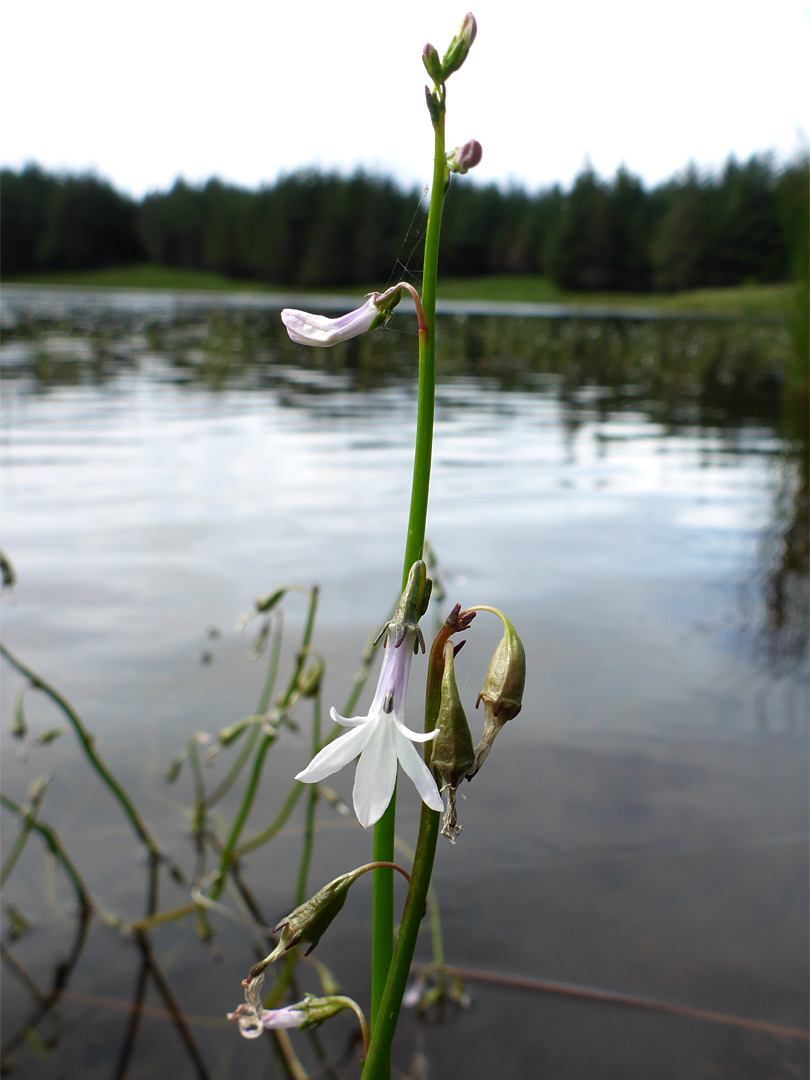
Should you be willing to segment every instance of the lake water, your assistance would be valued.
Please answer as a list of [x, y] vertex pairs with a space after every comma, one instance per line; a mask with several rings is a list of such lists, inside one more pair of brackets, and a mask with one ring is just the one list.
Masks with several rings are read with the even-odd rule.
[[[505, 609], [522, 635], [530, 663], [523, 712], [504, 732], [461, 808], [464, 831], [456, 847], [441, 843], [435, 873], [447, 963], [467, 972], [471, 1006], [422, 1021], [405, 1014], [395, 1048], [402, 1076], [606, 1078], [793, 1077], [807, 1076], [807, 679], [807, 414], [779, 381], [790, 343], [777, 325], [443, 315], [429, 533], [448, 607], [486, 603]], [[193, 876], [188, 769], [167, 787], [165, 765], [196, 731], [213, 732], [255, 711], [268, 659], [251, 657], [252, 631], [236, 625], [258, 597], [285, 583], [322, 586], [314, 644], [327, 663], [324, 706], [344, 704], [369, 633], [382, 623], [397, 588], [406, 526], [415, 411], [416, 340], [409, 321], [330, 351], [306, 350], [286, 340], [271, 300], [5, 289], [3, 308], [3, 547], [19, 577], [3, 599], [3, 639], [10, 651], [71, 701], [167, 850]], [[102, 915], [136, 920], [147, 910], [145, 862], [120, 809], [81, 760], [71, 731], [43, 746], [35, 738], [65, 720], [41, 694], [25, 693], [27, 739], [10, 734], [23, 678], [4, 664], [3, 792], [20, 805], [35, 777], [51, 776], [38, 818], [55, 828], [98, 906], [80, 939], [73, 892], [34, 834], [4, 887], [3, 1064], [14, 1077], [285, 1076], [270, 1044], [243, 1041], [223, 1015], [240, 1001], [240, 980], [257, 955], [254, 933], [214, 913], [214, 941], [199, 942], [190, 919], [149, 935], [161, 984], [138, 947]], [[299, 807], [277, 839], [245, 860], [244, 876], [270, 926], [293, 907], [304, 811]], [[345, 992], [366, 1004], [369, 895], [365, 877], [315, 954], [338, 974]], [[310, 876], [311, 890], [370, 857], [370, 835], [322, 802]], [[250, 829], [271, 822], [308, 755], [306, 708], [299, 733], [286, 731], [270, 755]], [[475, 735], [481, 725], [473, 706], [499, 627], [481, 617], [456, 667]], [[319, 1029], [338, 1076], [358, 1075], [349, 1017]], [[725, 1018], [680, 1015], [549, 989], [548, 982], [643, 998]], [[284, 682], [306, 614], [305, 597], [294, 592], [284, 601]], [[401, 785], [399, 833], [412, 844], [418, 809], [410, 786]], [[189, 890], [165, 879], [159, 908], [186, 902]], [[3, 810], [4, 852], [12, 849], [19, 823]], [[55, 1001], [44, 1004], [73, 948], [74, 961]], [[349, 799], [353, 769], [331, 778], [338, 795]], [[317, 1054], [305, 1035], [292, 1034], [306, 1064]], [[410, 722], [418, 724], [418, 689], [411, 689]], [[301, 969], [303, 990], [318, 988], [313, 972]], [[232, 799], [213, 822], [223, 832]], [[15, 934], [15, 910], [32, 924]]]

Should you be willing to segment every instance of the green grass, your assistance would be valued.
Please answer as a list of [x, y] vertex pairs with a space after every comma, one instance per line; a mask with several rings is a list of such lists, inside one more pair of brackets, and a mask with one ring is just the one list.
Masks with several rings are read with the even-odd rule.
[[[714, 289], [702, 289], [676, 294], [646, 293], [573, 293], [560, 290], [547, 278], [539, 276], [503, 275], [439, 280], [439, 295], [443, 299], [548, 303], [558, 303], [615, 308], [630, 307], [650, 307], [678, 313], [690, 312], [759, 315], [785, 313], [790, 303], [792, 286], [788, 284], [772, 285], [751, 285]], [[269, 285], [261, 282], [235, 279], [204, 271], [177, 269], [140, 263], [134, 266], [93, 271], [49, 273], [5, 277], [3, 281], [48, 285], [194, 290], [269, 292], [287, 291], [321, 293], [332, 292], [365, 294], [376, 286], [332, 289], [303, 290]]]
[[240, 291], [271, 291], [261, 282], [234, 279], [219, 274], [196, 270], [175, 268], [146, 264], [138, 264], [133, 266], [85, 271], [57, 272], [3, 276], [3, 283], [20, 283], [42, 285], [191, 290]]

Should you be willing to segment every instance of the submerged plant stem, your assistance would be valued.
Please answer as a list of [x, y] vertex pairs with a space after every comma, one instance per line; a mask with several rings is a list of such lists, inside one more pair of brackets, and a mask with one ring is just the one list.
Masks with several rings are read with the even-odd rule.
[[[226, 776], [218, 786], [206, 799], [206, 807], [209, 808], [225, 796], [233, 785], [250, 756], [260, 733], [259, 723], [252, 727], [245, 740], [237, 757]], [[283, 634], [280, 626], [273, 636], [273, 643], [271, 647], [267, 673], [257, 710], [257, 716], [262, 717], [267, 714], [278, 671]]]
[[0, 802], [4, 807], [25, 820], [25, 827], [27, 831], [33, 831], [39, 834], [46, 844], [49, 850], [62, 865], [76, 893], [77, 900], [83, 915], [88, 914], [91, 908], [91, 902], [90, 897], [78, 872], [64, 850], [55, 831], [50, 827], [30, 816], [26, 818], [26, 811], [7, 796], [0, 794]]
[[[252, 808], [259, 785], [265, 757], [276, 736], [275, 734], [265, 734], [262, 738], [256, 754], [247, 787], [229, 835], [221, 854], [218, 878], [212, 889], [212, 899], [217, 900], [223, 891], [228, 871], [236, 856], [238, 842]], [[307, 618], [292, 677], [278, 708], [283, 710], [289, 706], [296, 692], [309, 650], [313, 634], [319, 594], [319, 587], [314, 585], [310, 592], [310, 601]]]
[[95, 749], [95, 739], [87, 730], [80, 718], [68, 701], [57, 691], [12, 654], [4, 645], [0, 643], [0, 654], [21, 674], [26, 677], [34, 688], [43, 692], [63, 713], [76, 733], [84, 753], [93, 768], [121, 806], [139, 838], [144, 844], [153, 858], [160, 859], [163, 855], [157, 843], [152, 836], [123, 787], [112, 774]]
[[[314, 845], [315, 823], [315, 816], [319, 792], [318, 785], [314, 784], [309, 788], [307, 800], [304, 843], [302, 849], [296, 896], [296, 906], [302, 905], [307, 896], [307, 881]], [[321, 729], [321, 695], [319, 689], [313, 700], [312, 749], [313, 757], [320, 750]]]

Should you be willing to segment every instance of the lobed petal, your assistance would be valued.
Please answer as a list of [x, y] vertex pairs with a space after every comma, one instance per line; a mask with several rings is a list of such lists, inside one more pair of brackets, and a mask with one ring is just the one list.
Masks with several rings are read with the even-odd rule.
[[369, 725], [370, 736], [358, 762], [353, 792], [354, 809], [360, 823], [365, 829], [375, 823], [387, 809], [392, 797], [396, 780], [397, 756], [394, 740], [394, 730], [386, 716], [381, 716], [379, 720]]
[[409, 728], [394, 715], [393, 717], [396, 730], [412, 742], [424, 743], [432, 740], [438, 737], [439, 733], [439, 727], [429, 732], [419, 733]]
[[431, 809], [438, 812], [443, 811], [443, 802], [436, 783], [427, 766], [408, 737], [402, 734], [397, 726], [394, 732], [397, 757], [404, 770], [415, 786], [423, 802]]
[[364, 750], [373, 733], [373, 725], [367, 725], [356, 727], [342, 735], [326, 746], [316, 755], [305, 769], [296, 774], [295, 779], [305, 783], [317, 783], [343, 768]]
[[330, 716], [334, 722], [347, 727], [356, 727], [370, 722], [370, 715], [358, 716], [348, 718], [340, 715], [333, 706], [330, 710]]

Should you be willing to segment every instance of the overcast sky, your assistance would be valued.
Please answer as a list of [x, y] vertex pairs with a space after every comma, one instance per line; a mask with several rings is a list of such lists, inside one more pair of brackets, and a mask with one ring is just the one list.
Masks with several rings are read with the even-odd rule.
[[139, 0], [8, 0], [3, 18], [1, 163], [16, 167], [33, 160], [50, 169], [93, 170], [133, 196], [169, 187], [178, 175], [196, 183], [214, 175], [252, 188], [305, 165], [348, 172], [360, 165], [409, 185], [429, 182], [433, 138], [424, 101], [421, 47], [430, 40], [443, 54], [470, 3], [480, 29], [466, 66], [448, 81], [448, 141], [451, 147], [475, 136], [485, 148], [478, 181], [518, 182], [532, 190], [560, 181], [567, 186], [588, 159], [601, 175], [612, 175], [622, 162], [649, 185], [673, 175], [692, 160], [705, 167], [719, 167], [731, 152], [742, 158], [769, 149], [786, 159], [805, 145], [810, 124], [810, 4], [803, 0], [579, 0], [545, 3], [534, 0], [316, 0]]

